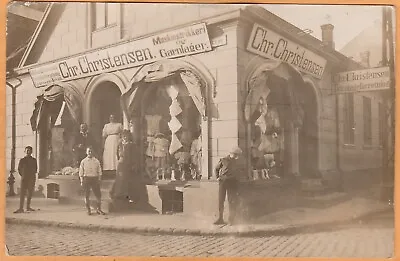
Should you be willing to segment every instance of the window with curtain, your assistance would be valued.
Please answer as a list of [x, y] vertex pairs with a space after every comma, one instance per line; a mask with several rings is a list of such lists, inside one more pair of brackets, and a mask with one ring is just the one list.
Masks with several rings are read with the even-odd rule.
[[354, 108], [354, 95], [350, 93], [349, 94], [345, 94], [344, 98], [344, 143], [347, 144], [354, 144], [355, 142], [355, 129]]
[[96, 30], [117, 24], [117, 15], [118, 11], [119, 3], [93, 3], [92, 9], [93, 19], [94, 27], [93, 25], [94, 30]]
[[363, 115], [364, 135], [364, 144], [367, 145], [371, 145], [372, 143], [372, 118], [371, 99], [368, 97], [363, 97]]

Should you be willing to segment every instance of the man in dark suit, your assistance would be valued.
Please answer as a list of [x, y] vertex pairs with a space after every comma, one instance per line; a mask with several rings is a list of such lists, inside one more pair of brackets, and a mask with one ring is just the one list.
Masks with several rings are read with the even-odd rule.
[[81, 162], [86, 156], [86, 148], [89, 147], [94, 147], [94, 144], [91, 136], [88, 131], [88, 127], [86, 123], [82, 123], [80, 126], [80, 131], [75, 140], [75, 144], [73, 148], [73, 150], [75, 154], [77, 166], [79, 167]]
[[237, 175], [238, 167], [237, 167], [239, 156], [242, 155], [242, 150], [238, 147], [234, 147], [226, 157], [221, 158], [217, 165], [215, 169], [215, 173], [218, 181], [219, 181], [219, 193], [218, 197], [219, 207], [219, 215], [218, 219], [213, 223], [216, 225], [225, 224], [223, 217], [224, 209], [224, 204], [226, 195], [228, 196], [229, 210], [229, 224], [234, 224], [235, 222], [237, 200], [238, 186], [238, 179]]
[[37, 163], [36, 159], [31, 156], [33, 150], [31, 146], [27, 146], [25, 149], [26, 156], [19, 161], [18, 171], [21, 177], [20, 201], [20, 207], [13, 213], [23, 213], [24, 211], [23, 209], [25, 197], [27, 194], [27, 206], [26, 211], [35, 211], [30, 207], [32, 195], [33, 194], [36, 180], [37, 167]]

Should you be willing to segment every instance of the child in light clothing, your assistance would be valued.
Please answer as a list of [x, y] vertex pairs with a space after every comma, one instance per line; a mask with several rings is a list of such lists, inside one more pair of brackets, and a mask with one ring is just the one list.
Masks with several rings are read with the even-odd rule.
[[97, 200], [97, 204], [96, 213], [102, 215], [106, 215], [101, 209], [101, 195], [100, 184], [102, 173], [100, 162], [93, 156], [93, 151], [91, 147], [88, 147], [86, 150], [87, 157], [82, 160], [80, 164], [79, 173], [80, 183], [84, 190], [85, 196], [85, 202], [87, 210], [88, 215], [91, 215], [90, 200], [90, 190], [92, 190]]

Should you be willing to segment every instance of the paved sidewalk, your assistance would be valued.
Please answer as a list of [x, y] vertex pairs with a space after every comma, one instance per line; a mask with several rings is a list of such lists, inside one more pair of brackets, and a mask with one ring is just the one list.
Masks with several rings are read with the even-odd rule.
[[103, 216], [96, 215], [88, 216], [82, 205], [60, 204], [54, 200], [33, 198], [33, 206], [39, 210], [33, 212], [17, 214], [12, 213], [18, 206], [18, 198], [6, 198], [6, 207], [5, 214], [7, 223], [18, 224], [32, 224], [62, 227], [120, 231], [140, 233], [206, 235], [224, 235], [261, 236], [289, 233], [295, 233], [305, 229], [323, 227], [349, 221], [373, 214], [390, 210], [388, 204], [372, 199], [361, 197], [354, 197], [346, 201], [324, 208], [313, 209], [309, 208], [294, 208], [269, 214], [249, 224], [227, 225], [214, 225], [211, 218], [198, 218], [181, 214], [166, 215], [142, 213], [113, 213]]

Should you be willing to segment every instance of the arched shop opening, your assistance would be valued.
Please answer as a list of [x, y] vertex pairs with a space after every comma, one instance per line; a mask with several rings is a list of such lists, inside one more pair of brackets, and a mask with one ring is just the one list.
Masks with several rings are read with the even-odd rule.
[[88, 110], [89, 115], [87, 123], [95, 144], [95, 153], [100, 162], [102, 158], [101, 154], [103, 149], [102, 135], [102, 131], [105, 124], [109, 123], [109, 119], [110, 115], [115, 115], [115, 122], [123, 123], [123, 113], [120, 104], [121, 91], [117, 84], [113, 82], [109, 81], [102, 81], [96, 85], [90, 94]]
[[31, 120], [32, 131], [36, 131], [38, 147], [38, 152], [39, 178], [43, 178], [53, 173], [60, 171], [64, 168], [73, 165], [74, 158], [72, 153], [72, 149], [76, 132], [81, 121], [82, 107], [83, 102], [80, 94], [76, 87], [71, 84], [64, 83], [48, 86], [37, 99]]
[[[266, 61], [259, 61], [253, 68], [248, 75], [247, 83], [248, 93], [245, 104], [245, 118], [247, 122], [247, 140], [249, 149], [248, 154], [249, 178], [254, 180], [276, 178], [282, 178], [300, 174], [299, 163], [300, 160], [299, 155], [299, 130], [303, 130], [304, 120], [304, 106], [305, 102], [303, 92], [305, 88], [305, 83], [300, 73], [289, 64], [271, 60]], [[303, 166], [308, 166], [306, 162]]]
[[208, 166], [204, 166], [204, 144], [203, 140], [206, 136], [204, 125], [206, 118], [206, 83], [202, 76], [183, 62], [176, 63], [164, 62], [142, 67], [132, 80], [131, 88], [121, 96], [121, 100], [123, 107], [132, 126], [134, 139], [139, 145], [140, 170], [150, 182], [158, 180], [200, 180], [203, 173], [208, 171]]

